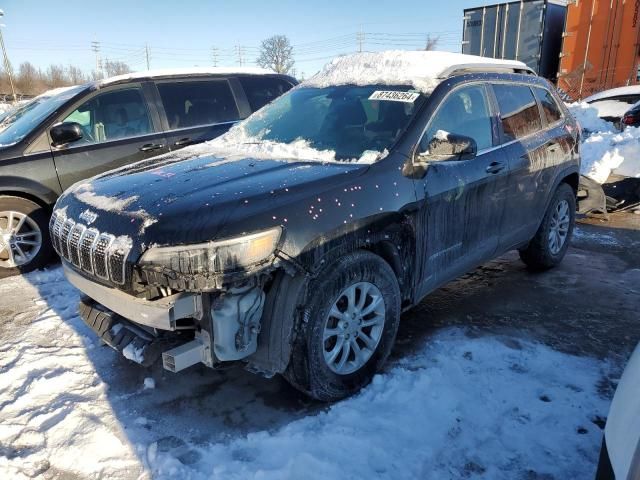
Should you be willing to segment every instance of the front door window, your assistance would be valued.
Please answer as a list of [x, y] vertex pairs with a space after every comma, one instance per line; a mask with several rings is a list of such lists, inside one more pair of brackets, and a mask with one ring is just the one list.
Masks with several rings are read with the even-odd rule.
[[102, 93], [93, 97], [81, 105], [65, 118], [63, 122], [76, 122], [81, 126], [83, 137], [77, 144], [88, 144], [99, 143], [138, 136], [152, 133], [152, 129], [148, 111], [140, 89], [136, 87]]

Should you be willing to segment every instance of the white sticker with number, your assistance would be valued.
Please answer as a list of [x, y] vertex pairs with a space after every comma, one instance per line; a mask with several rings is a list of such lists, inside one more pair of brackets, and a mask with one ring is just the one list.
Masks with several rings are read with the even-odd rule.
[[391, 101], [407, 103], [413, 103], [418, 98], [420, 94], [416, 92], [404, 91], [374, 91], [369, 98], [369, 100], [387, 101]]

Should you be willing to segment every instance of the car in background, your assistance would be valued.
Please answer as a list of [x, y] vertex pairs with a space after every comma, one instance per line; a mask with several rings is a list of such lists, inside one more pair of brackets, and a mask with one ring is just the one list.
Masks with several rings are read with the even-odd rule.
[[595, 480], [635, 480], [640, 479], [640, 343], [632, 355], [618, 384], [610, 409], [605, 428], [599, 463]]
[[622, 127], [630, 126], [632, 127], [636, 127], [640, 126], [640, 101], [635, 104], [629, 109], [625, 112], [620, 121]]
[[604, 120], [614, 123], [617, 128], [621, 127], [621, 119], [630, 107], [640, 101], [640, 85], [633, 85], [631, 86], [620, 87], [603, 91], [590, 96], [584, 99], [584, 101], [594, 107], [598, 112], [598, 116]]
[[237, 121], [243, 119], [298, 83], [294, 78], [254, 68], [184, 70], [132, 73], [59, 90], [37, 97], [14, 111], [0, 124], [0, 272], [9, 274], [28, 271], [44, 266], [49, 260], [53, 251], [49, 241], [48, 224], [52, 205], [63, 191], [76, 182], [106, 171], [214, 138], [225, 132]]

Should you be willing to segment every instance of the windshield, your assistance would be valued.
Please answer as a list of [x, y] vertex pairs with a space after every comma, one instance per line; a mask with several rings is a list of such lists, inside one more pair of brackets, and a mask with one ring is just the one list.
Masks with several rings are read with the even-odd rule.
[[277, 99], [238, 126], [244, 131], [246, 143], [269, 141], [288, 144], [302, 140], [312, 149], [335, 152], [335, 160], [351, 160], [360, 158], [367, 151], [382, 152], [393, 144], [404, 130], [424, 100], [424, 96], [407, 86], [335, 86], [323, 88], [297, 88]]
[[78, 86], [63, 91], [57, 94], [49, 96], [45, 94], [35, 98], [27, 103], [18, 107], [0, 121], [0, 146], [6, 146], [14, 144], [20, 141], [58, 108], [79, 92], [86, 87]]

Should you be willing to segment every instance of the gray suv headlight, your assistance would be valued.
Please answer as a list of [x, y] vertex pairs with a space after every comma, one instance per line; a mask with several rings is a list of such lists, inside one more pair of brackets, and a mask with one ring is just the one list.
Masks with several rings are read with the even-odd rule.
[[144, 253], [140, 261], [140, 265], [153, 265], [162, 266], [174, 271], [189, 274], [193, 274], [205, 272], [220, 273], [241, 270], [264, 261], [273, 254], [278, 244], [282, 231], [279, 226], [268, 230], [230, 239], [191, 245], [164, 247], [153, 247]]

